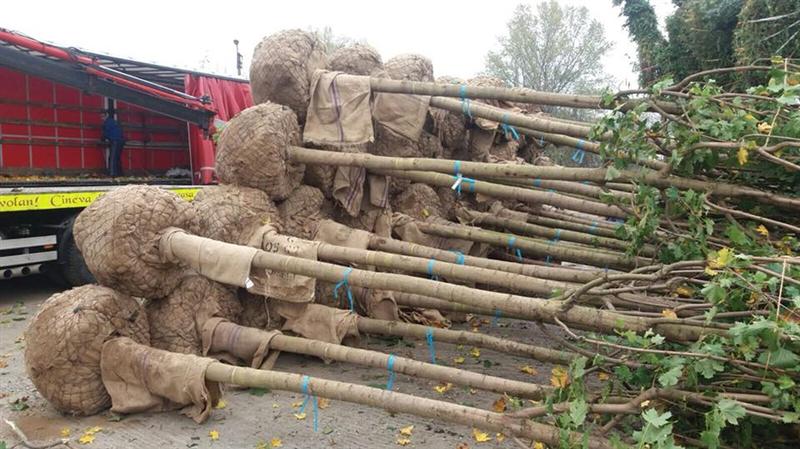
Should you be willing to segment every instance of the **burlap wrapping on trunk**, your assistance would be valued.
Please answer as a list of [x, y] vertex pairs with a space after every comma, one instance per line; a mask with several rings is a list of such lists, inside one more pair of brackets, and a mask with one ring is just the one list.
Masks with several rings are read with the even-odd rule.
[[325, 198], [324, 194], [318, 189], [310, 186], [302, 185], [293, 191], [286, 200], [277, 206], [284, 226], [283, 232], [288, 235], [310, 240], [316, 231], [316, 227], [320, 221], [331, 217], [333, 212], [333, 204]]
[[505, 218], [524, 223], [527, 223], [529, 214], [526, 212], [512, 210], [504, 207], [502, 203], [497, 201], [490, 205], [489, 211], [494, 215], [499, 216], [497, 217]]
[[305, 121], [306, 111], [310, 97], [309, 88], [312, 76], [316, 70], [324, 68], [326, 63], [325, 44], [312, 33], [297, 29], [282, 31], [266, 37], [256, 46], [250, 68], [250, 81], [254, 102], [258, 104], [268, 102], [273, 102], [285, 105], [293, 109], [301, 123]]
[[232, 364], [240, 360], [246, 362], [251, 368], [268, 370], [273, 368], [280, 353], [276, 350], [270, 350], [270, 341], [281, 332], [276, 330], [269, 331], [237, 325], [223, 318], [213, 318], [205, 322], [201, 330], [202, 342], [202, 355], [215, 358], [232, 357], [236, 359]]
[[[459, 251], [465, 254], [470, 254], [470, 251], [473, 246], [473, 242], [465, 240], [446, 238], [423, 233], [416, 224], [417, 220], [404, 214], [395, 213], [392, 218], [393, 220], [393, 232], [399, 236], [401, 240], [419, 244], [440, 249]], [[423, 221], [439, 224], [450, 225], [453, 224], [442, 218], [432, 216]]]
[[368, 250], [371, 235], [370, 233], [362, 230], [354, 229], [331, 220], [325, 220], [321, 222], [314, 239], [317, 241], [339, 246]]
[[478, 128], [470, 129], [469, 140], [469, 156], [472, 161], [481, 162], [488, 162], [489, 158], [490, 152], [495, 143], [496, 130], [486, 130]]
[[25, 366], [29, 377], [40, 394], [60, 412], [75, 415], [91, 415], [99, 412], [111, 405], [111, 399], [102, 383], [100, 362], [102, 347], [106, 340], [121, 336], [129, 337], [142, 344], [150, 344], [149, 327], [145, 311], [135, 299], [106, 287], [90, 284], [55, 294], [43, 303], [25, 331]]
[[[250, 271], [250, 279], [252, 284], [247, 287], [248, 292], [284, 301], [301, 303], [313, 301], [314, 296], [316, 279], [301, 275], [262, 268], [253, 267]], [[263, 226], [248, 244], [262, 248], [265, 252], [317, 261], [318, 243], [278, 234], [272, 226]]]
[[120, 337], [108, 341], [103, 345], [100, 363], [103, 383], [111, 398], [113, 412], [125, 414], [143, 412], [155, 412], [182, 408], [182, 412], [198, 423], [204, 422], [208, 417], [221, 396], [220, 384], [205, 380], [205, 373], [209, 365], [217, 362], [212, 359], [186, 354], [178, 354], [152, 348], [139, 344], [128, 338]]
[[228, 287], [193, 273], [187, 273], [178, 287], [166, 298], [148, 301], [146, 309], [151, 331], [151, 346], [167, 351], [199, 355], [203, 355], [200, 330], [205, 322], [213, 317], [219, 317], [238, 322], [242, 307], [234, 291]]
[[418, 141], [425, 122], [431, 97], [405, 94], [377, 93], [374, 100], [373, 109], [373, 118], [378, 129], [392, 132], [398, 136], [414, 142]]
[[381, 236], [391, 236], [391, 207], [382, 208], [374, 206], [365, 198], [362, 199], [360, 213], [355, 218], [339, 208], [335, 216], [335, 220], [349, 227], [374, 233]]
[[283, 330], [291, 331], [306, 338], [332, 343], [339, 344], [346, 338], [359, 339], [359, 334], [357, 324], [357, 315], [348, 311], [311, 303], [303, 304], [279, 302], [277, 307], [278, 311], [286, 320], [283, 326]]
[[118, 188], [104, 194], [78, 215], [73, 228], [75, 241], [88, 267], [99, 283], [113, 287], [127, 294], [142, 297], [163, 297], [170, 293], [180, 280], [179, 275], [186, 267], [178, 261], [172, 264], [164, 263], [158, 247], [161, 230], [171, 226], [180, 227], [195, 233], [199, 225], [193, 206], [170, 191], [152, 186], [131, 186]]
[[[197, 247], [191, 246], [184, 248], [185, 252], [189, 254], [188, 260], [183, 260], [186, 264], [205, 277], [227, 285], [234, 285], [247, 288], [249, 281], [250, 268], [254, 257], [258, 250], [254, 248], [230, 244], [208, 239], [203, 239], [202, 244]], [[164, 250], [164, 256], [167, 260], [174, 261], [178, 260], [174, 253], [184, 243], [173, 239], [174, 234], [186, 232], [176, 228], [170, 228], [164, 231], [160, 245]]]
[[297, 117], [289, 108], [273, 103], [264, 103], [245, 109], [230, 120], [220, 135], [216, 155], [216, 171], [221, 182], [228, 184], [239, 185], [255, 188], [266, 192], [272, 200], [278, 201], [286, 198], [303, 178], [304, 165], [292, 162], [287, 154], [288, 146], [300, 146], [300, 128], [297, 121]]
[[303, 132], [303, 141], [319, 144], [342, 145], [362, 144], [374, 141], [372, 122], [370, 99], [371, 92], [369, 78], [339, 77], [341, 72], [316, 71], [312, 79], [311, 90], [312, 94], [305, 126]]

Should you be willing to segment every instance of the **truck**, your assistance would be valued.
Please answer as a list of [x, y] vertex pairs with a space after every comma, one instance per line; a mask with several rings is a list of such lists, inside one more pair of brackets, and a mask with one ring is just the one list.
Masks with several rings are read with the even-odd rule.
[[[0, 280], [41, 273], [66, 286], [75, 286], [93, 281], [72, 236], [72, 226], [78, 213], [106, 191], [130, 184], [157, 185], [172, 191], [190, 201], [199, 189], [216, 182], [213, 170], [214, 146], [212, 135], [216, 126], [253, 104], [248, 80], [174, 68], [45, 43], [19, 33], [0, 28]], [[102, 141], [102, 113], [113, 113], [126, 136], [122, 157], [123, 176], [113, 178], [107, 175], [108, 145]]]

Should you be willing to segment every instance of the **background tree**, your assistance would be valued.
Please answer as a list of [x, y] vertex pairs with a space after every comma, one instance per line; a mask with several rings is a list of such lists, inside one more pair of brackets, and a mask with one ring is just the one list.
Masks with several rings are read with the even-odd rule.
[[356, 43], [365, 43], [365, 41], [355, 39], [345, 36], [335, 34], [330, 26], [326, 26], [321, 29], [315, 28], [310, 28], [309, 31], [318, 37], [325, 45], [327, 53], [331, 53], [340, 48]]
[[597, 90], [611, 79], [603, 72], [602, 59], [613, 44], [606, 39], [602, 24], [590, 17], [585, 7], [562, 7], [554, 0], [539, 4], [534, 14], [530, 6], [521, 4], [515, 8], [512, 20], [508, 22], [507, 34], [499, 38], [499, 50], [487, 53], [485, 73], [503, 79], [508, 85], [554, 92], [579, 92], [584, 93]]

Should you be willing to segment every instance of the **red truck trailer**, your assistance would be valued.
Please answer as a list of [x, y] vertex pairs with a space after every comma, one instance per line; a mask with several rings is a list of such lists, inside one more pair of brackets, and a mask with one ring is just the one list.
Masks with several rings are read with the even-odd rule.
[[[72, 224], [76, 215], [104, 192], [131, 183], [155, 184], [171, 189], [189, 201], [201, 186], [216, 182], [213, 172], [214, 150], [211, 134], [215, 120], [226, 120], [252, 104], [249, 84], [244, 80], [178, 69], [52, 45], [0, 28], [0, 280], [42, 272], [66, 284], [76, 285], [92, 281], [72, 238]], [[101, 140], [102, 112], [113, 109], [127, 140], [122, 155], [123, 177], [107, 177], [107, 145]]]

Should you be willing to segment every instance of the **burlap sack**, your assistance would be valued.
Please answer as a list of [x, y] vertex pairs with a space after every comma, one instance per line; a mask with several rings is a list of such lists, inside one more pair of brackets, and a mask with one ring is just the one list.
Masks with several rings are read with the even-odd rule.
[[103, 383], [111, 398], [112, 412], [124, 414], [144, 412], [155, 412], [182, 408], [182, 412], [198, 423], [204, 422], [221, 397], [221, 389], [220, 384], [205, 380], [205, 373], [209, 365], [217, 362], [212, 359], [186, 354], [178, 354], [152, 348], [139, 344], [129, 338], [121, 337], [107, 341], [103, 346], [100, 363]]
[[370, 83], [368, 78], [355, 78], [339, 77], [341, 72], [316, 71], [312, 79], [311, 92], [311, 101], [305, 126], [303, 130], [303, 141], [317, 144], [338, 145], [357, 145], [374, 141], [370, 100], [371, 96]]
[[348, 311], [311, 303], [306, 304], [290, 303], [280, 301], [277, 307], [278, 311], [286, 320], [283, 326], [283, 331], [290, 331], [309, 339], [317, 340], [336, 344], [340, 344], [347, 338], [359, 339], [359, 334], [357, 324], [357, 315]]
[[[452, 239], [436, 236], [422, 232], [416, 224], [417, 220], [406, 215], [394, 213], [392, 219], [393, 231], [401, 240], [445, 250], [451, 250], [458, 251], [465, 254], [470, 254], [473, 243], [469, 241], [458, 239]], [[439, 224], [450, 225], [453, 224], [439, 217], [430, 216], [425, 221]]]
[[[250, 279], [251, 283], [247, 288], [248, 292], [279, 300], [302, 303], [313, 301], [315, 289], [316, 278], [296, 274], [253, 267], [250, 272]], [[262, 248], [265, 252], [317, 261], [318, 243], [299, 239], [295, 237], [278, 234], [274, 228], [266, 226], [247, 244]]]
[[486, 130], [479, 128], [470, 129], [469, 138], [469, 148], [468, 148], [470, 160], [477, 162], [488, 162], [489, 160], [491, 150], [495, 144], [496, 130]]
[[280, 335], [280, 331], [275, 330], [269, 331], [238, 325], [222, 318], [211, 318], [205, 322], [201, 330], [203, 344], [202, 355], [217, 358], [231, 358], [231, 363], [246, 362], [251, 368], [268, 370], [274, 367], [280, 352], [275, 350], [270, 350], [270, 343], [276, 335]]
[[299, 184], [303, 177], [304, 166], [287, 160], [287, 146], [300, 146], [300, 131], [296, 115], [289, 108], [273, 103], [264, 103], [244, 110], [231, 119], [223, 130], [218, 141], [216, 156], [216, 171], [221, 182], [255, 188], [265, 192], [275, 201], [285, 199]]
[[304, 123], [310, 96], [309, 89], [313, 73], [317, 70], [326, 67], [325, 44], [312, 33], [296, 29], [282, 31], [266, 37], [256, 46], [250, 68], [250, 82], [255, 104], [272, 102], [288, 106], [296, 113], [300, 122]]
[[415, 95], [386, 93], [377, 93], [375, 97], [373, 107], [373, 117], [376, 128], [376, 142], [380, 142], [380, 132], [390, 131], [398, 136], [393, 139], [401, 138], [414, 142], [418, 142], [421, 133], [425, 124], [431, 97]]
[[310, 240], [315, 233], [317, 225], [320, 221], [331, 217], [333, 212], [333, 206], [325, 197], [319, 189], [309, 186], [301, 185], [293, 191], [287, 199], [277, 206], [284, 225], [283, 232], [288, 235]]
[[337, 49], [329, 55], [327, 66], [328, 70], [342, 72], [355, 75], [370, 76], [385, 76], [382, 59], [379, 53], [373, 48], [364, 44], [357, 43], [346, 46]]
[[238, 321], [243, 308], [232, 289], [193, 273], [187, 273], [178, 288], [165, 298], [148, 302], [146, 306], [148, 319], [150, 323], [151, 345], [156, 348], [174, 352], [199, 355], [203, 355], [200, 331], [206, 321], [213, 317], [220, 317], [234, 322]]
[[343, 167], [336, 168], [333, 184], [333, 197], [345, 212], [354, 217], [360, 213], [362, 201], [364, 197], [364, 185], [367, 178], [367, 169], [360, 167]]
[[265, 224], [269, 224], [280, 228], [280, 216], [275, 205], [263, 191], [246, 187], [226, 185], [208, 186], [200, 190], [192, 203], [197, 211], [197, 215], [200, 223], [200, 235], [212, 239], [235, 244], [246, 244], [250, 239], [254, 231]]
[[191, 232], [196, 232], [198, 227], [197, 219], [193, 207], [174, 193], [154, 186], [125, 186], [105, 193], [80, 213], [75, 221], [73, 230], [76, 243], [86, 262], [87, 266], [100, 284], [111, 286], [127, 294], [142, 297], [163, 297], [170, 293], [180, 280], [179, 275], [184, 268], [180, 263], [168, 264], [161, 256], [158, 245], [163, 230], [171, 226], [179, 227]]
[[150, 344], [149, 328], [145, 311], [135, 299], [100, 285], [85, 285], [51, 296], [41, 307], [31, 321], [25, 333], [25, 366], [29, 377], [40, 394], [60, 412], [75, 415], [89, 415], [97, 413], [111, 405], [111, 400], [103, 384], [101, 373], [101, 353], [105, 342], [109, 339], [122, 336], [129, 337], [139, 343]]

